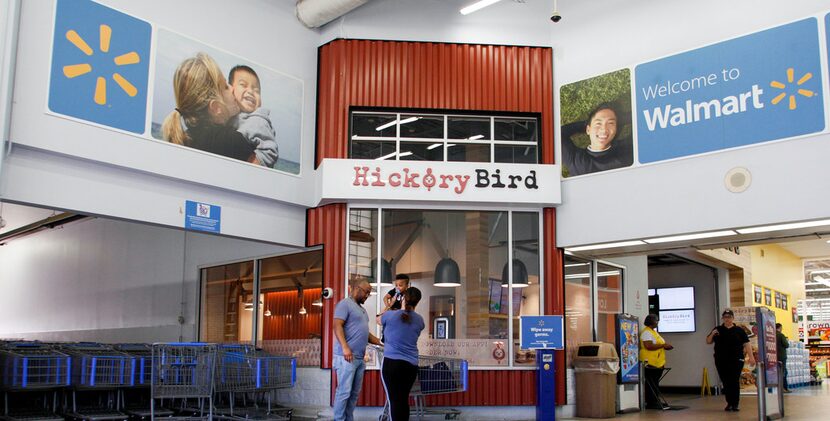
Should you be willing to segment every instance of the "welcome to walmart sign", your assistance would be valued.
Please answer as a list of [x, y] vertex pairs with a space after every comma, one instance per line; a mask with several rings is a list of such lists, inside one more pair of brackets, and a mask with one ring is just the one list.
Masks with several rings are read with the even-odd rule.
[[636, 66], [635, 73], [638, 156], [641, 164], [818, 132], [825, 129], [824, 107], [818, 24], [817, 18], [810, 18], [789, 24]]

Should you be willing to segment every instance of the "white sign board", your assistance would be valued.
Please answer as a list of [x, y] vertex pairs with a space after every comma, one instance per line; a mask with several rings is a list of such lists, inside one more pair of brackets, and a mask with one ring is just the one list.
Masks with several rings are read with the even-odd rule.
[[553, 206], [561, 204], [560, 169], [558, 165], [455, 162], [324, 159], [320, 167], [320, 204], [346, 201], [350, 202], [399, 201], [471, 203], [498, 205], [512, 204], [540, 206]]

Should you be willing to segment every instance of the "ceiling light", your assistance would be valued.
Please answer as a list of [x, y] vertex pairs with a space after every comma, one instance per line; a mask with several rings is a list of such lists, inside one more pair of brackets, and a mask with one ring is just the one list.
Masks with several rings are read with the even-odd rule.
[[322, 307], [323, 305], [322, 299], [320, 298], [316, 298], [312, 303], [313, 307], [314, 306]]
[[611, 270], [613, 271], [599, 272], [598, 271], [597, 276], [610, 276], [619, 275], [621, 271], [617, 270]]
[[651, 244], [691, 240], [736, 235], [736, 232], [732, 230], [727, 230], [721, 231], [681, 235], [646, 239], [642, 241]]
[[580, 273], [576, 274], [573, 274], [565, 275], [565, 279], [579, 279], [588, 277], [591, 274], [589, 273]]
[[466, 140], [476, 140], [484, 138], [484, 135], [479, 134], [479, 135], [472, 136], [467, 138]]
[[300, 315], [304, 315], [308, 313], [307, 312], [304, 306], [304, 305], [300, 307], [299, 313]]
[[398, 155], [400, 157], [404, 157], [409, 156], [413, 154], [413, 152], [409, 151], [405, 151], [407, 152], [403, 152]]
[[269, 317], [273, 314], [269, 311], [271, 310], [266, 310], [263, 315], [266, 317]]
[[584, 263], [577, 263], [565, 264], [564, 267], [575, 267], [588, 265], [590, 264], [586, 262]]
[[419, 120], [422, 117], [410, 117], [400, 121], [396, 119], [376, 127], [375, 131], [381, 131], [389, 127], [393, 126], [397, 123], [401, 124], [405, 124]]
[[467, 15], [477, 11], [481, 9], [496, 3], [501, 0], [479, 0], [479, 1], [470, 5], [459, 10], [462, 15]]
[[783, 230], [792, 229], [806, 228], [819, 226], [830, 225], [830, 219], [823, 220], [803, 222], [783, 224], [738, 229], [736, 231], [741, 234], [746, 234], [759, 233]]
[[830, 273], [830, 269], [823, 269], [819, 270], [806, 270], [812, 274], [819, 274], [826, 273]]
[[571, 251], [571, 252], [575, 251], [592, 250], [612, 248], [621, 247], [633, 246], [638, 245], [644, 245], [645, 243], [639, 240], [634, 240], [632, 241], [627, 241], [611, 243], [607, 243], [591, 245], [575, 247], [570, 247], [565, 251]]
[[436, 143], [427, 147], [427, 150], [432, 150], [441, 146], [442, 146], [442, 143]]
[[392, 152], [392, 153], [385, 155], [375, 159], [376, 160], [386, 160], [386, 159], [394, 157], [397, 153], [398, 152]]

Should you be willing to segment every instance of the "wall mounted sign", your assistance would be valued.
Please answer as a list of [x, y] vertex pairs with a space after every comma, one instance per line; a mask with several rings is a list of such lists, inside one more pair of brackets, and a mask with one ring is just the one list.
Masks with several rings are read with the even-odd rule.
[[221, 207], [219, 206], [187, 200], [185, 206], [185, 228], [187, 229], [219, 233], [221, 232]]
[[320, 167], [321, 177], [321, 202], [346, 201], [352, 202], [367, 201], [402, 201], [475, 203], [499, 205], [512, 204], [522, 204], [542, 206], [552, 206], [561, 203], [560, 176], [558, 165], [505, 164], [460, 162], [403, 161], [332, 159], [324, 159]]
[[543, 316], [520, 316], [520, 349], [564, 349], [563, 321], [563, 317], [558, 315], [547, 315]]
[[823, 81], [817, 19], [810, 18], [636, 66], [636, 113], [639, 162], [646, 163], [824, 131]]

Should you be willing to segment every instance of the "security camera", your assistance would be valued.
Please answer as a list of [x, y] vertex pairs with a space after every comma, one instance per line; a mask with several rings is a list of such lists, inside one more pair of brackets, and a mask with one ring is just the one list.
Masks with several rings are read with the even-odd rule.
[[552, 22], [557, 23], [562, 19], [562, 16], [561, 15], [557, 10], [553, 11], [551, 16], [550, 18]]
[[332, 288], [326, 287], [328, 288], [324, 288], [322, 292], [322, 298], [325, 299], [331, 299], [334, 295], [334, 291]]

